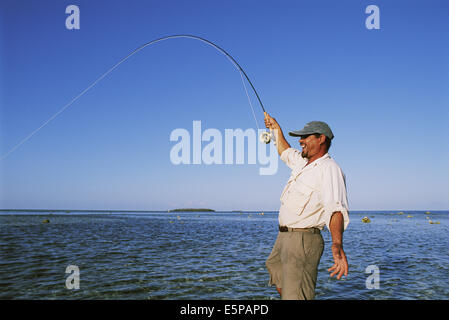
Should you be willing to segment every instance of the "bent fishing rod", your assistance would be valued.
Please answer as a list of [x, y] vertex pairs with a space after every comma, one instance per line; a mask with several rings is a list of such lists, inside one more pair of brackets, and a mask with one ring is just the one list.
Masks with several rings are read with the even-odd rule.
[[[259, 128], [253, 107], [242, 75], [246, 78], [258, 100], [265, 117], [268, 116], [259, 95], [253, 84], [244, 70], [232, 56], [222, 48], [213, 42], [198, 36], [185, 34], [180, 34], [178, 35], [171, 35], [159, 38], [148, 42], [135, 49], [105, 72], [86, 88], [77, 95], [41, 125], [18, 143], [5, 154], [0, 159], [3, 160], [10, 154], [27, 141], [35, 134], [68, 108], [99, 82], [124, 62], [141, 50], [153, 44], [170, 39], [183, 38], [196, 39], [213, 47], [226, 56], [230, 62], [234, 65], [241, 75], [242, 81], [257, 127]], [[270, 128], [270, 132], [263, 132], [260, 136], [260, 142], [269, 143], [272, 139], [275, 143], [275, 137]]]

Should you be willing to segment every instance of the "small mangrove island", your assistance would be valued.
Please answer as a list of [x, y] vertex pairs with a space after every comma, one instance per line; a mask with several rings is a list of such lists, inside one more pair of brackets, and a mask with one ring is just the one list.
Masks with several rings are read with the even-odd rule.
[[215, 210], [206, 208], [178, 208], [180, 209], [176, 209], [168, 210], [167, 212], [201, 212], [215, 212]]

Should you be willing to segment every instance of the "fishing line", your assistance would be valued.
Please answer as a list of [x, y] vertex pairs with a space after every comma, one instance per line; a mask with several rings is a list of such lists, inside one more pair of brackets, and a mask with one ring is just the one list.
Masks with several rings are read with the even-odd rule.
[[[265, 131], [261, 133], [259, 138], [261, 142], [267, 144], [272, 140], [275, 145], [276, 143], [276, 137], [271, 128], [269, 132]], [[252, 111], [253, 116], [255, 120], [258, 131], [259, 132], [260, 130], [252, 103], [244, 80], [243, 76], [241, 71], [240, 74], [243, 86], [244, 87], [247, 98]], [[264, 110], [264, 115], [266, 114]]]
[[248, 92], [245, 82], [243, 78], [242, 72], [239, 72], [239, 73], [241, 77], [242, 83], [245, 90], [246, 95], [250, 106], [252, 111], [253, 116], [255, 120], [256, 125], [259, 131], [259, 128], [257, 120], [253, 106], [249, 95]]
[[[206, 39], [192, 35], [182, 34], [180, 35], [171, 35], [156, 39], [146, 43], [134, 50], [114, 65], [99, 77], [92, 83], [66, 104], [40, 126], [23, 139], [0, 158], [0, 161], [4, 159], [32, 137], [34, 135], [48, 124], [68, 108], [99, 82], [119, 66], [135, 54], [151, 44], [170, 39], [179, 38], [188, 38], [201, 41], [213, 47], [226, 56], [231, 63], [236, 67], [240, 74], [245, 91], [256, 123], [257, 128], [259, 128], [255, 114], [243, 76], [243, 74], [251, 87], [257, 98], [261, 108], [265, 115], [266, 112], [261, 100], [253, 84], [243, 69], [233, 57], [223, 49], [214, 43]], [[273, 136], [271, 133], [265, 132], [260, 136], [260, 140], [266, 143], [269, 143]]]

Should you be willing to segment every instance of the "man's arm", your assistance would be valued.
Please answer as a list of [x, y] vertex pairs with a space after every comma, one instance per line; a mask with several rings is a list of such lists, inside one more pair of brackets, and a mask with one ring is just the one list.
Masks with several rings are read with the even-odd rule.
[[334, 265], [328, 269], [329, 272], [333, 271], [330, 275], [331, 277], [337, 274], [337, 279], [340, 279], [343, 275], [347, 276], [348, 272], [348, 264], [346, 256], [343, 249], [343, 241], [344, 221], [343, 214], [339, 211], [333, 213], [329, 224], [329, 228], [331, 233], [332, 241], [332, 247], [331, 247], [334, 260]]
[[283, 151], [291, 147], [290, 145], [286, 140], [283, 134], [282, 130], [276, 120], [270, 116], [265, 111], [265, 124], [267, 128], [272, 129], [275, 135], [276, 139], [277, 148], [279, 155], [281, 155]]

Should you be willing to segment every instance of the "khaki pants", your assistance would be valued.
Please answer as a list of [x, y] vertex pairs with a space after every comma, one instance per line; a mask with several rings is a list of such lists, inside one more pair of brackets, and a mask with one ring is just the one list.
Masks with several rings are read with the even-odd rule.
[[306, 231], [290, 231], [288, 232], [279, 232], [275, 243], [271, 253], [266, 262], [266, 266], [270, 275], [269, 285], [275, 285], [279, 288], [282, 288], [281, 300], [309, 300], [314, 298], [318, 266], [324, 247], [324, 242], [320, 232], [314, 233]]

